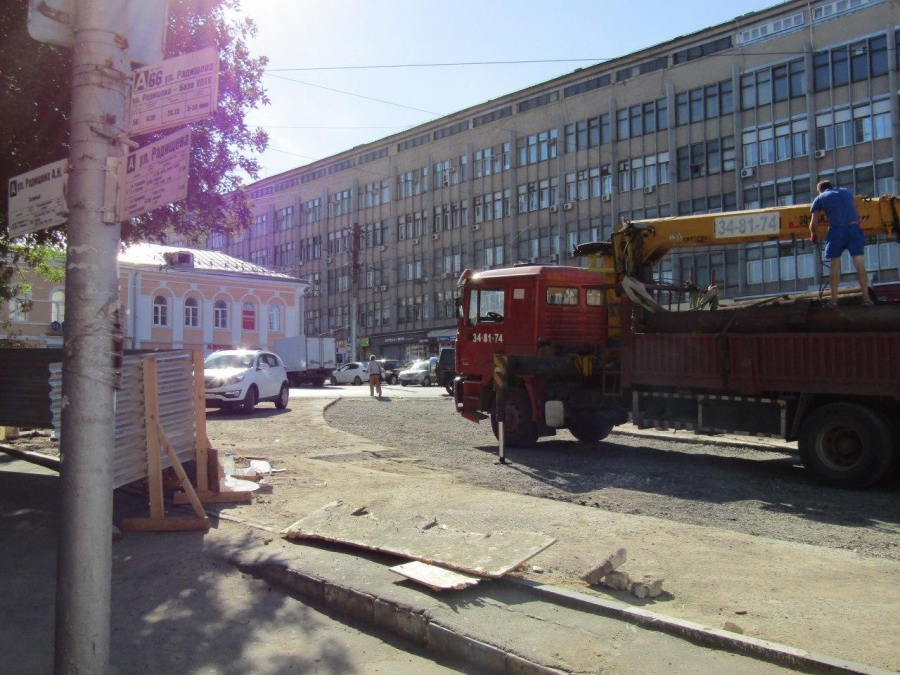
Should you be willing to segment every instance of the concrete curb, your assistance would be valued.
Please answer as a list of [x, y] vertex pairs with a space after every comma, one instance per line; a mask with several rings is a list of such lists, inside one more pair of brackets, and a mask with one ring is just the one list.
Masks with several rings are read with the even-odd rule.
[[568, 607], [626, 621], [646, 629], [660, 631], [708, 647], [725, 650], [805, 672], [829, 675], [892, 675], [889, 671], [792, 647], [723, 630], [711, 628], [697, 623], [663, 615], [613, 600], [608, 600], [527, 580], [506, 577], [501, 582], [526, 587], [536, 594]]
[[539, 664], [467, 635], [460, 633], [428, 617], [427, 612], [408, 605], [389, 601], [294, 569], [285, 564], [269, 562], [259, 564], [243, 561], [238, 554], [227, 557], [228, 562], [244, 572], [291, 590], [308, 600], [344, 617], [371, 625], [428, 650], [433, 655], [461, 667], [473, 667], [482, 672], [500, 675], [570, 675], [570, 671], [555, 668]]
[[780, 452], [786, 454], [798, 454], [798, 448], [786, 445], [777, 445], [773, 443], [767, 443], [751, 436], [735, 438], [702, 435], [683, 432], [684, 435], [674, 435], [672, 431], [660, 431], [648, 429], [623, 429], [617, 426], [611, 433], [633, 437], [653, 438], [663, 440], [674, 441], [691, 444], [702, 444], [726, 447], [748, 447], [767, 451]]

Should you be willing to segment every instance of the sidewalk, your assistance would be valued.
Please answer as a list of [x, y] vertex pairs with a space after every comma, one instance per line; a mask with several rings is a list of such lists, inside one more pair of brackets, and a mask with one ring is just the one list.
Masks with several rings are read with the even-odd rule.
[[[258, 493], [253, 504], [209, 507], [215, 526], [209, 533], [130, 534], [114, 545], [113, 646], [121, 672], [276, 673], [265, 654], [285, 654], [297, 640], [316, 639], [295, 622], [284, 627], [275, 620], [285, 606], [269, 599], [274, 594], [248, 576], [242, 580], [221, 563], [226, 561], [323, 609], [390, 632], [422, 646], [434, 657], [455, 657], [463, 672], [518, 673], [782, 673], [786, 663], [813, 672], [900, 672], [900, 647], [896, 639], [900, 616], [900, 564], [820, 548], [472, 487], [451, 475], [427, 470], [400, 459], [372, 459], [374, 451], [390, 457], [390, 449], [328, 427], [321, 416], [328, 400], [292, 400], [289, 415], [256, 419], [243, 437], [236, 420], [210, 429], [214, 446], [265, 457], [286, 471], [271, 478], [271, 491]], [[335, 499], [362, 506], [386, 520], [417, 513], [464, 531], [539, 531], [559, 541], [530, 561], [525, 571], [500, 581], [485, 581], [467, 591], [436, 593], [402, 580], [386, 569], [398, 559], [350, 548], [285, 541], [279, 531]], [[24, 478], [15, 512], [1, 512], [5, 546], [0, 561], [12, 574], [0, 575], [0, 616], [8, 629], [0, 640], [8, 664], [24, 663], [52, 646], [53, 519], [32, 517], [47, 509], [46, 494], [55, 479], [51, 474]], [[633, 576], [651, 572], [665, 577], [665, 594], [653, 601], [587, 587], [578, 576], [621, 545], [628, 548], [626, 568]], [[156, 669], [127, 668], [132, 650], [159, 649]], [[139, 498], [117, 494], [116, 520], [147, 507]], [[741, 626], [744, 636], [719, 630], [726, 620]], [[696, 646], [696, 642], [751, 654], [756, 658]], [[365, 672], [350, 663], [332, 672]], [[209, 658], [178, 657], [179, 650]], [[184, 574], [198, 583], [182, 588]], [[275, 419], [286, 425], [275, 432]]]

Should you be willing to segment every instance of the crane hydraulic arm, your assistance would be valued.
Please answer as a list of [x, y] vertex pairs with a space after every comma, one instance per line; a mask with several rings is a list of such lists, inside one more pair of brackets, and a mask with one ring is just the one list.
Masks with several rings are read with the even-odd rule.
[[[671, 250], [693, 247], [770, 241], [784, 241], [809, 238], [810, 204], [711, 214], [671, 217], [627, 222], [606, 241], [581, 244], [575, 248], [575, 255], [586, 255], [592, 258], [591, 266], [601, 273], [620, 279], [624, 274], [648, 282], [651, 268]], [[867, 236], [885, 234], [900, 241], [900, 198], [891, 196], [876, 198], [857, 196], [855, 202], [863, 232]]]

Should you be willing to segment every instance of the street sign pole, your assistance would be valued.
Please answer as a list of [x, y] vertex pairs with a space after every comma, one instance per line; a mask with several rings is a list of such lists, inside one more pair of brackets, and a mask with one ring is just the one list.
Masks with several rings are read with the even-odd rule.
[[68, 248], [66, 262], [66, 338], [64, 347], [62, 400], [60, 537], [58, 549], [54, 671], [57, 675], [81, 673], [106, 674], [109, 668], [112, 516], [115, 400], [115, 341], [119, 298], [116, 267], [121, 228], [114, 217], [115, 180], [108, 180], [122, 154], [114, 140], [128, 128], [126, 86], [130, 72], [123, 49], [116, 45], [127, 45], [127, 12], [125, 0], [76, 0], [73, 21], [74, 44], [70, 152]]

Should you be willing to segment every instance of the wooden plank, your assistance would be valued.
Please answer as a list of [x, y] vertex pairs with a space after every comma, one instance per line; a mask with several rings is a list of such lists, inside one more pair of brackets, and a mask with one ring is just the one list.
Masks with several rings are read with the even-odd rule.
[[204, 364], [203, 352], [195, 349], [192, 353], [192, 361], [194, 392], [193, 400], [194, 404], [195, 438], [195, 455], [197, 471], [197, 490], [204, 493], [209, 491], [208, 457], [209, 441], [207, 436], [205, 395]]
[[381, 516], [376, 517], [364, 508], [357, 508], [338, 502], [332, 502], [287, 528], [282, 534], [289, 539], [312, 538], [351, 545], [392, 554], [484, 577], [499, 578], [557, 541], [540, 533], [516, 532], [502, 532], [478, 533], [454, 530], [431, 519], [412, 517], [405, 520], [390, 520]]
[[196, 516], [200, 518], [206, 517], [202, 505], [179, 460], [178, 459], [174, 449], [169, 442], [161, 426], [157, 425], [157, 430], [161, 442], [165, 448], [173, 468], [180, 481], [181, 488], [187, 496], [194, 510]]
[[164, 517], [162, 518], [128, 518], [122, 520], [122, 530], [134, 532], [161, 531], [191, 531], [208, 530], [211, 524], [208, 517], [201, 518], [191, 517]]
[[161, 456], [161, 450], [157, 430], [159, 426], [157, 369], [156, 361], [152, 358], [145, 358], [142, 363], [143, 371], [143, 386], [148, 472], [148, 486], [151, 518], [164, 518], [164, 513]]
[[477, 584], [480, 580], [479, 578], [461, 574], [450, 570], [417, 561], [413, 561], [389, 568], [389, 570], [403, 576], [409, 580], [422, 584], [434, 590], [460, 590]]

